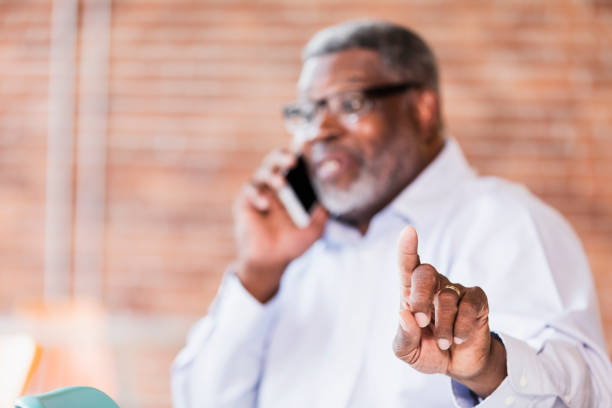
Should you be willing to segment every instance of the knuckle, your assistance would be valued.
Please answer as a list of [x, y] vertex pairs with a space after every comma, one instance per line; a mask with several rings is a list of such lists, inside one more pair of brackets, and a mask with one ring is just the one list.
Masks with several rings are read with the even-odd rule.
[[270, 178], [274, 180], [275, 185], [280, 185], [284, 183], [284, 177], [277, 173], [273, 173], [275, 174], [271, 174]]
[[435, 322], [436, 320], [436, 326], [440, 324], [441, 325], [447, 325], [455, 321], [456, 312], [450, 308], [446, 309], [447, 308], [441, 308], [436, 311], [436, 316]]
[[480, 286], [475, 286], [470, 290], [474, 293], [473, 294], [474, 299], [481, 303], [485, 304], [488, 303], [487, 296], [487, 295], [484, 291]]
[[427, 288], [413, 282], [412, 287], [410, 291], [410, 299], [415, 302], [422, 303], [433, 303], [434, 299], [434, 295], [433, 291], [432, 291]]
[[445, 290], [438, 293], [438, 302], [442, 305], [446, 307], [452, 307], [456, 308], [457, 307], [458, 299], [457, 294], [449, 290]]
[[265, 174], [269, 173], [273, 170], [274, 164], [275, 163], [271, 160], [267, 160], [263, 162], [256, 171], [258, 173]]
[[469, 333], [472, 329], [476, 320], [469, 316], [458, 314], [458, 315], [454, 323], [454, 327], [455, 331], [464, 334]]
[[478, 311], [479, 307], [475, 304], [466, 299], [460, 303], [459, 308], [459, 312], [463, 317], [470, 318], [474, 318], [478, 315], [479, 309]]
[[486, 295], [484, 291], [479, 287], [477, 286], [472, 288], [468, 288], [464, 297], [465, 303], [471, 306], [473, 314], [480, 316], [484, 314], [488, 314], [488, 300]]
[[429, 312], [430, 306], [428, 302], [422, 299], [417, 299], [419, 300], [411, 300], [409, 303], [410, 306], [410, 310], [415, 313], [418, 312], [422, 312], [427, 314]]
[[288, 150], [282, 149], [278, 149], [271, 152], [266, 156], [262, 162], [262, 167], [264, 167], [277, 172], [286, 167], [293, 161], [293, 156]]
[[434, 327], [435, 329], [436, 336], [445, 335], [450, 333], [453, 331], [453, 327], [455, 323], [454, 314], [450, 313], [446, 314], [442, 313], [436, 316], [435, 323]]
[[429, 288], [433, 289], [436, 283], [436, 273], [432, 266], [426, 264], [422, 264], [417, 267], [413, 272], [412, 278], [413, 286], [417, 286], [422, 287]]
[[455, 317], [458, 311], [458, 308], [456, 304], [448, 303], [444, 303], [446, 304], [440, 304], [439, 309], [439, 315], [440, 319], [445, 320], [454, 320]]
[[423, 274], [432, 278], [436, 277], [437, 273], [436, 269], [431, 265], [426, 263], [422, 263], [424, 264], [421, 264], [415, 268], [415, 271], [418, 271]]
[[477, 286], [470, 288], [474, 293], [475, 296], [481, 299], [486, 301], [487, 297], [486, 294], [482, 288], [478, 286]]
[[264, 179], [270, 175], [271, 174], [271, 170], [269, 167], [265, 166], [263, 166], [258, 169], [255, 175], [260, 178], [263, 179]]

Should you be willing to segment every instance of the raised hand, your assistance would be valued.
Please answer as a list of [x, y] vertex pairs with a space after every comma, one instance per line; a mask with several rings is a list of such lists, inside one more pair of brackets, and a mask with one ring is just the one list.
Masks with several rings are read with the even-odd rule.
[[279, 200], [276, 194], [286, 183], [282, 173], [296, 164], [296, 156], [288, 151], [276, 150], [267, 155], [249, 183], [244, 186], [234, 205], [235, 230], [238, 248], [236, 267], [236, 273], [243, 285], [255, 298], [264, 303], [274, 296], [277, 290], [283, 273], [290, 262], [302, 254], [321, 236], [327, 217], [325, 210], [319, 206], [312, 211], [311, 224], [302, 230], [295, 225]]
[[416, 232], [413, 227], [406, 227], [401, 233], [398, 246], [401, 288], [399, 326], [393, 345], [395, 355], [419, 371], [425, 373], [443, 373], [460, 382], [482, 397], [486, 397], [497, 388], [506, 375], [506, 357], [503, 345], [491, 337], [488, 322], [488, 302], [484, 291], [478, 287], [465, 287], [457, 283], [452, 283], [432, 266], [427, 264], [421, 264], [418, 255], [418, 240]]

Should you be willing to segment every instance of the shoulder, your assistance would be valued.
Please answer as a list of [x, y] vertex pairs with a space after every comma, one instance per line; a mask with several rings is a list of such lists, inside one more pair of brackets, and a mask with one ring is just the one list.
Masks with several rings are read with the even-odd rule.
[[527, 225], [538, 225], [542, 227], [548, 226], [571, 230], [569, 224], [559, 212], [536, 196], [523, 185], [496, 177], [477, 177], [465, 183], [458, 189], [456, 198], [453, 204], [453, 210], [459, 218], [469, 219], [473, 222], [489, 222], [500, 226]]
[[565, 270], [567, 265], [579, 265], [584, 269], [588, 269], [583, 248], [574, 230], [558, 211], [531, 193], [525, 186], [495, 177], [478, 177], [466, 183], [459, 188], [450, 213], [449, 222], [444, 228], [448, 234], [448, 245], [453, 248], [461, 248], [459, 257], [486, 257], [494, 259], [504, 259], [506, 264], [516, 267], [523, 265], [553, 266], [555, 270]]
[[522, 185], [494, 177], [478, 177], [461, 185], [450, 200], [449, 211], [444, 218], [448, 222], [440, 227], [444, 232], [447, 245], [452, 248], [461, 248], [464, 252], [479, 255], [485, 252], [494, 253], [505, 258], [512, 257], [524, 259], [527, 254], [546, 258], [552, 256], [568, 259], [584, 259], [584, 251], [576, 234], [570, 225], [558, 211], [542, 201]]

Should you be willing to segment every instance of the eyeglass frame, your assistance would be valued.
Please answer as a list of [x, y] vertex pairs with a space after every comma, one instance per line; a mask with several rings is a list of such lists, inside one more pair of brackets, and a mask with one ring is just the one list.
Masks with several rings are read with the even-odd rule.
[[[414, 81], [406, 81], [404, 82], [371, 86], [360, 89], [351, 89], [335, 93], [326, 97], [315, 100], [297, 101], [285, 105], [282, 110], [283, 117], [287, 131], [292, 134], [297, 134], [301, 130], [305, 130], [316, 123], [315, 119], [319, 116], [320, 110], [324, 107], [330, 108], [329, 99], [336, 98], [344, 94], [355, 93], [359, 93], [364, 96], [365, 102], [369, 102], [370, 107], [360, 112], [355, 112], [347, 114], [353, 116], [352, 122], [354, 123], [360, 116], [368, 112], [375, 99], [383, 98], [404, 92], [411, 89], [419, 89], [425, 86], [424, 82]], [[288, 118], [290, 110], [295, 110], [298, 105], [307, 103], [313, 106], [312, 119], [308, 120], [304, 119], [304, 124], [301, 129], [292, 129], [288, 122]], [[337, 109], [333, 109], [335, 115], [348, 115], [344, 114]]]

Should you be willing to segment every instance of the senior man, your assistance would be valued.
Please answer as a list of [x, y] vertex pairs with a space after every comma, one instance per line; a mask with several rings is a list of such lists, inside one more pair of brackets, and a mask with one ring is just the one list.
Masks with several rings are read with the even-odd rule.
[[[321, 31], [305, 46], [298, 101], [285, 108], [285, 118], [293, 139], [292, 148], [270, 153], [236, 200], [235, 213], [238, 248], [237, 258], [226, 274], [208, 314], [191, 330], [187, 345], [173, 363], [173, 399], [176, 407], [425, 407], [471, 406], [612, 407], [611, 370], [600, 326], [598, 309], [589, 267], [579, 241], [562, 217], [521, 187], [496, 178], [478, 177], [469, 167], [456, 141], [445, 136], [441, 114], [437, 67], [431, 50], [416, 34], [403, 27], [380, 21], [362, 21], [342, 24]], [[304, 157], [321, 204], [313, 212], [310, 225], [301, 229], [295, 226], [275, 193], [286, 184], [282, 173], [295, 164], [297, 153]]]

